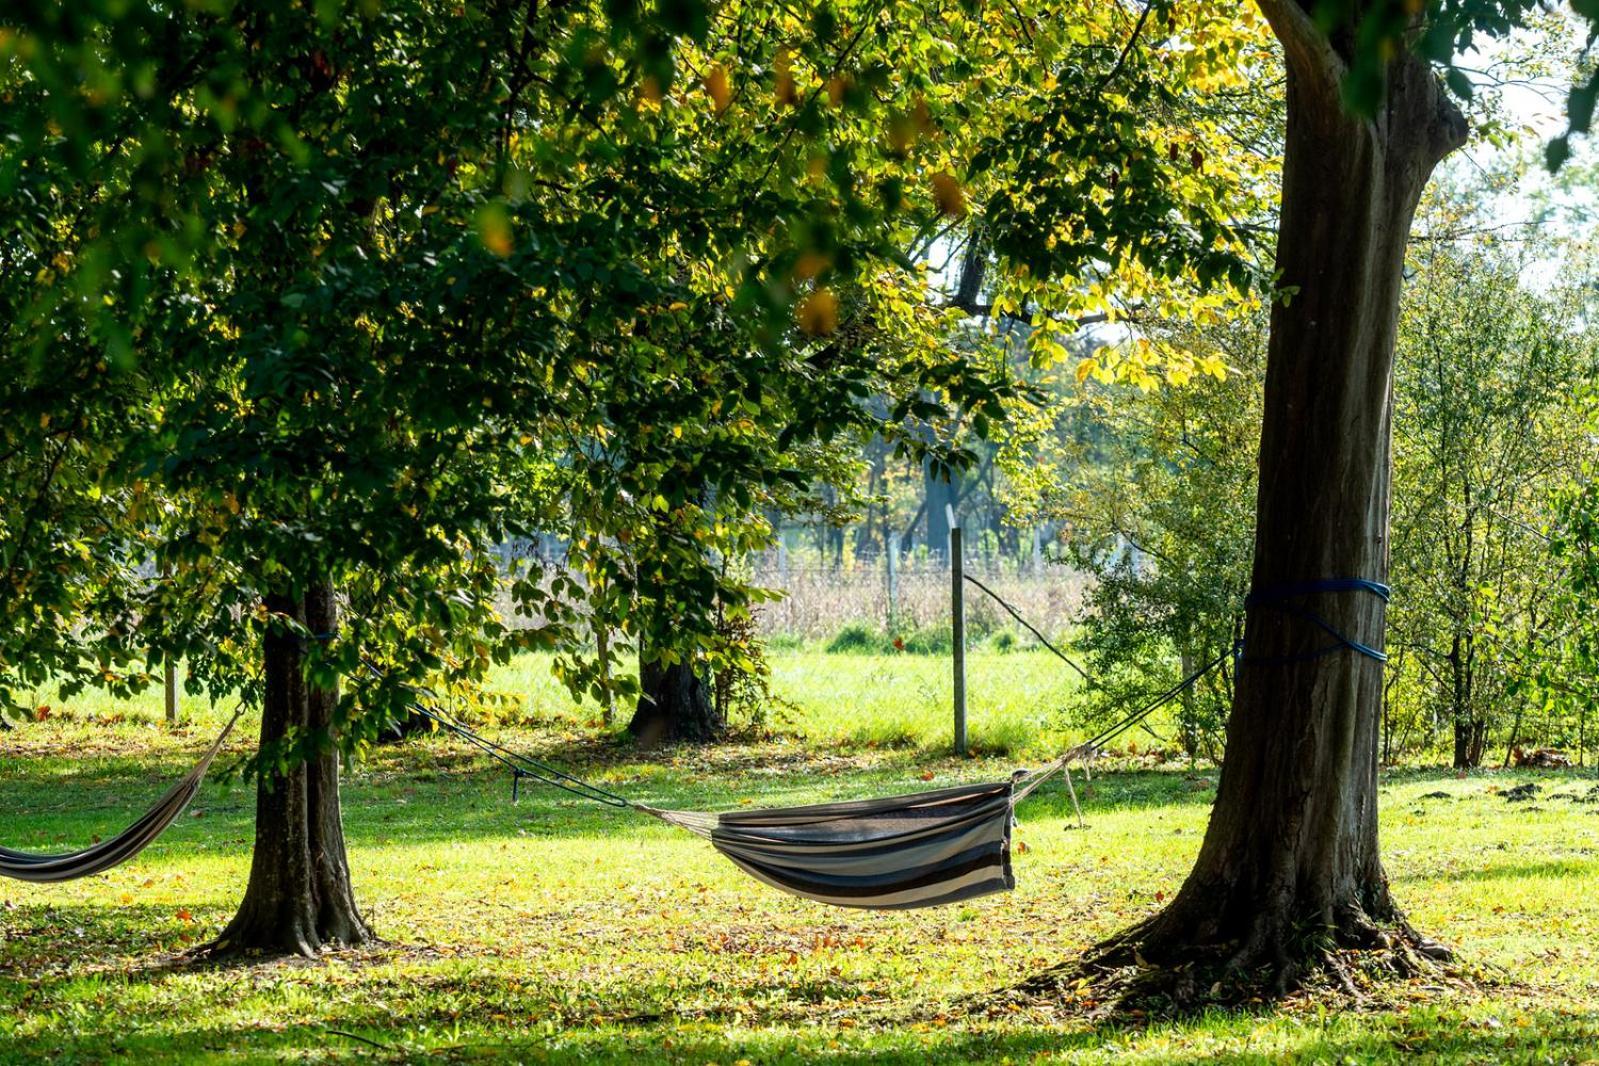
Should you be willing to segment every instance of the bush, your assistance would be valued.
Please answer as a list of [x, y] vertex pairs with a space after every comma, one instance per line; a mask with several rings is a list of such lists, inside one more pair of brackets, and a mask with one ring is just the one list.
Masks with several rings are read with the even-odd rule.
[[880, 634], [863, 623], [856, 622], [848, 624], [838, 631], [825, 648], [829, 654], [863, 654], [876, 653], [882, 650], [883, 639]]
[[797, 634], [785, 632], [778, 632], [766, 638], [765, 644], [768, 651], [792, 652], [802, 651], [805, 647], [806, 642], [803, 637]]
[[896, 648], [910, 654], [929, 655], [949, 655], [952, 651], [953, 640], [951, 629], [947, 626], [920, 627], [905, 634], [896, 643]]

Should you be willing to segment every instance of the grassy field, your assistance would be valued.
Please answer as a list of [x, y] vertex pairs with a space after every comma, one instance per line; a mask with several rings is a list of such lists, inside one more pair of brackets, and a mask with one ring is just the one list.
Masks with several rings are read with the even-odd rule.
[[[948, 751], [952, 743], [951, 668], [948, 656], [922, 655], [827, 654], [814, 649], [772, 653], [773, 690], [784, 703], [767, 711], [766, 730], [821, 746], [911, 748], [934, 754]], [[1074, 675], [1058, 660], [1042, 651], [986, 652], [971, 652], [967, 659], [969, 742], [975, 752], [1039, 758], [1056, 754], [1070, 741], [1064, 711], [1074, 691]], [[597, 728], [601, 710], [593, 703], [577, 706], [550, 673], [547, 657], [529, 655], [493, 674], [490, 689], [512, 698], [518, 715], [578, 733]]]
[[[513, 807], [504, 773], [454, 744], [427, 738], [383, 753], [347, 778], [346, 818], [360, 900], [387, 944], [318, 960], [208, 967], [183, 954], [217, 932], [235, 906], [248, 869], [252, 795], [239, 781], [213, 780], [183, 822], [138, 861], [89, 881], [49, 889], [0, 881], [0, 1062], [155, 1062], [1064, 1062], [1289, 1061], [1599, 1062], [1599, 810], [1592, 778], [1569, 774], [1393, 772], [1383, 778], [1385, 849], [1396, 888], [1418, 926], [1458, 946], [1483, 978], [1473, 987], [1426, 979], [1372, 993], [1367, 1003], [1294, 1000], [1272, 1010], [1215, 1012], [1176, 1021], [1094, 1023], [1081, 1003], [1001, 1005], [989, 996], [1151, 911], [1177, 887], [1197, 847], [1214, 785], [1214, 771], [1123, 769], [1096, 777], [1081, 831], [1053, 785], [1021, 808], [1016, 893], [929, 912], [874, 914], [831, 909], [782, 895], [741, 875], [700, 840], [637, 816], [582, 805], [561, 793], [529, 792]], [[780, 691], [799, 708], [779, 734], [703, 753], [680, 751], [648, 762], [589, 725], [590, 710], [549, 699], [549, 721], [502, 735], [656, 805], [713, 808], [866, 796], [999, 776], [1064, 739], [1050, 717], [1061, 681], [1042, 659], [1015, 654], [973, 664], [974, 734], [991, 754], [960, 762], [945, 754], [941, 659], [793, 655], [776, 664]], [[74, 846], [118, 828], [204, 745], [212, 714], [175, 736], [148, 723], [155, 704], [131, 709], [81, 704], [0, 738], [0, 844], [36, 850]], [[501, 677], [505, 690], [539, 697], [536, 662]], [[1543, 788], [1531, 803], [1507, 803], [1501, 793], [1528, 780]]]

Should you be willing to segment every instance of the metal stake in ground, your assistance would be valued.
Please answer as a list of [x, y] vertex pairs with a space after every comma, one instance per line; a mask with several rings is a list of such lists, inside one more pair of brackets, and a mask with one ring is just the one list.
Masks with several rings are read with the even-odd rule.
[[946, 505], [949, 529], [949, 560], [951, 577], [954, 731], [954, 745], [956, 754], [964, 757], [967, 753], [964, 603], [962, 534], [953, 506]]

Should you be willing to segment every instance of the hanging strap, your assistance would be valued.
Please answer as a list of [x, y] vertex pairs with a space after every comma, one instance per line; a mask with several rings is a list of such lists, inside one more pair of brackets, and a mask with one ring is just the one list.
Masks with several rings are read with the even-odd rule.
[[[587, 800], [616, 808], [627, 808], [635, 806], [629, 799], [525, 754], [506, 747], [474, 731], [442, 707], [442, 702], [432, 690], [420, 685], [404, 685], [406, 689], [433, 702], [435, 706], [429, 708], [418, 698], [410, 703], [411, 710], [471, 744], [511, 770], [513, 774], [513, 800], [518, 799], [520, 782], [525, 777]], [[387, 675], [375, 664], [367, 659], [364, 664], [373, 676], [383, 681]]]
[[518, 797], [520, 780], [526, 777], [590, 801], [618, 808], [633, 807], [633, 803], [625, 797], [495, 742], [472, 730], [442, 710], [434, 710], [415, 702], [413, 710], [476, 747], [513, 771], [513, 799]]
[[1388, 585], [1361, 578], [1341, 578], [1309, 581], [1272, 586], [1252, 591], [1245, 599], [1245, 608], [1267, 607], [1310, 622], [1334, 638], [1334, 643], [1304, 654], [1282, 657], [1252, 657], [1244, 655], [1241, 641], [1237, 652], [1238, 664], [1277, 664], [1308, 661], [1345, 650], [1352, 651], [1380, 663], [1388, 662], [1386, 653], [1346, 635], [1319, 613], [1292, 601], [1308, 596], [1326, 593], [1361, 592], [1376, 595], [1385, 603], [1391, 601], [1391, 589]]
[[1081, 825], [1081, 812], [1069, 773], [1069, 764], [1076, 760], [1089, 768], [1104, 746], [1186, 692], [1201, 679], [1226, 661], [1230, 653], [1225, 653], [1216, 657], [1174, 685], [1148, 700], [1132, 712], [1071, 749], [1040, 770], [1018, 773], [1012, 795], [1012, 805], [1020, 802], [1057, 773], [1065, 773], [1074, 807]]
[[1092, 687], [1099, 688], [1098, 682], [1081, 666], [1058, 649], [1035, 627], [1029, 622], [1013, 607], [993, 590], [973, 576], [963, 571], [962, 575], [965, 580], [989, 596], [1016, 621], [1029, 631], [1044, 647], [1072, 669]]

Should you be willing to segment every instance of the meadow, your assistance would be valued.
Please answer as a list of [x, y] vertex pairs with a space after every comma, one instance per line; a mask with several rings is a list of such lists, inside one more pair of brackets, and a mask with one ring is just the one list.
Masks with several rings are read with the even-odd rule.
[[[248, 871], [254, 791], [230, 772], [251, 748], [241, 735], [182, 823], [136, 861], [97, 878], [56, 888], [0, 882], [0, 1062], [557, 1062], [808, 1063], [1296, 1061], [1599, 1062], [1599, 790], [1590, 772], [1387, 770], [1380, 785], [1388, 872], [1414, 923], [1460, 949], [1459, 971], [1364, 990], [1360, 999], [1322, 994], [1177, 1017], [1106, 1016], [1082, 989], [1042, 997], [1007, 991], [1158, 907], [1179, 885], [1198, 847], [1215, 784], [1215, 768], [1120, 755], [1080, 790], [1087, 826], [1080, 828], [1058, 783], [1019, 808], [1015, 892], [940, 910], [883, 914], [831, 909], [783, 895], [742, 875], [702, 841], [649, 819], [530, 787], [513, 806], [504, 769], [441, 736], [385, 747], [347, 773], [343, 801], [358, 895], [383, 944], [306, 960], [208, 965], [191, 954], [230, 917]], [[947, 660], [936, 656], [835, 655], [809, 650], [774, 654], [774, 685], [786, 708], [726, 747], [640, 754], [599, 725], [596, 707], [573, 706], [547, 677], [547, 660], [523, 659], [495, 677], [495, 689], [524, 701], [493, 734], [656, 806], [715, 809], [864, 797], [1002, 776], [1057, 752], [1075, 733], [1059, 712], [1071, 689], [1058, 663], [1039, 652], [982, 652], [971, 659], [973, 759], [948, 754]], [[158, 696], [127, 705], [72, 700], [0, 739], [0, 840], [12, 848], [59, 850], [118, 829], [209, 740], [221, 710], [190, 704], [180, 731], [159, 724]], [[1539, 790], [1523, 803], [1505, 794], [1529, 782]]]

